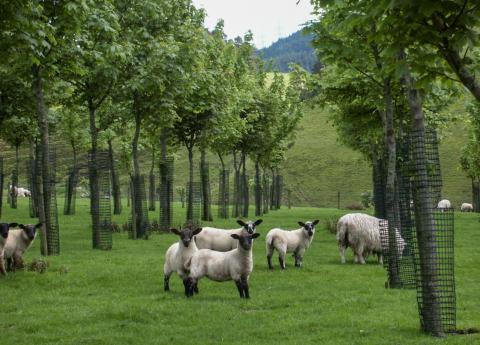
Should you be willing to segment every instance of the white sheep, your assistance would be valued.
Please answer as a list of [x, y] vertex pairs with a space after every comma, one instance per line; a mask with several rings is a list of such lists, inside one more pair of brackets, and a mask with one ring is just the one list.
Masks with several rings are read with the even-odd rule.
[[241, 228], [228, 230], [221, 229], [209, 227], [203, 227], [201, 233], [195, 237], [196, 242], [198, 249], [209, 249], [224, 252], [229, 251], [236, 248], [238, 244], [238, 241], [232, 238], [230, 235], [235, 234], [239, 235], [243, 233], [247, 233], [252, 234], [256, 231], [256, 227], [262, 223], [262, 218], [254, 222], [250, 221], [246, 223], [241, 220], [237, 220], [237, 223], [242, 226]]
[[462, 203], [461, 208], [461, 212], [473, 212], [474, 208], [473, 210], [473, 205], [469, 203]]
[[164, 290], [169, 292], [169, 280], [172, 273], [176, 272], [183, 281], [185, 289], [185, 293], [187, 293], [187, 286], [186, 284], [188, 276], [188, 272], [185, 266], [187, 262], [196, 251], [198, 251], [194, 238], [195, 235], [199, 234], [202, 230], [201, 228], [194, 229], [196, 230], [188, 229], [181, 231], [174, 229], [170, 231], [179, 236], [180, 236], [180, 240], [169, 247], [165, 255], [164, 272]]
[[[388, 233], [386, 234], [385, 239], [382, 244], [380, 229], [380, 225], [381, 219], [366, 214], [358, 213], [353, 213], [342, 216], [338, 221], [337, 226], [337, 232], [336, 236], [341, 258], [341, 263], [345, 263], [345, 251], [347, 247], [351, 247], [354, 253], [354, 263], [366, 264], [364, 257], [370, 253], [377, 253], [379, 264], [383, 264], [383, 253], [388, 251], [389, 247]], [[395, 230], [397, 253], [400, 258], [406, 245], [397, 228]]]
[[199, 279], [206, 277], [215, 281], [226, 281], [231, 280], [235, 281], [237, 287], [241, 298], [250, 298], [248, 282], [249, 277], [253, 269], [253, 258], [252, 253], [253, 239], [257, 238], [261, 234], [255, 233], [253, 234], [231, 234], [230, 236], [239, 242], [237, 248], [226, 252], [221, 252], [208, 249], [202, 249], [194, 253], [191, 258], [189, 264], [190, 271], [188, 281], [188, 292], [187, 296], [193, 296], [194, 290], [197, 285]]
[[451, 203], [449, 200], [445, 199], [442, 200], [437, 203], [437, 208], [441, 210], [442, 212], [446, 209], [448, 209], [452, 208]]
[[19, 223], [18, 227], [21, 229], [10, 229], [9, 233], [4, 249], [4, 257], [7, 261], [7, 270], [14, 270], [17, 268], [23, 268], [23, 255], [26, 250], [30, 247], [37, 234], [36, 230], [42, 226], [42, 222], [35, 225], [31, 224], [24, 225]]
[[17, 196], [20, 197], [31, 197], [31, 193], [28, 189], [20, 187], [17, 190]]
[[276, 228], [269, 231], [266, 237], [266, 244], [267, 260], [269, 269], [273, 269], [272, 261], [271, 261], [274, 249], [278, 250], [279, 256], [279, 261], [281, 269], [285, 269], [285, 257], [287, 252], [292, 252], [295, 259], [295, 267], [301, 267], [305, 251], [310, 245], [313, 239], [315, 231], [315, 227], [320, 220], [316, 220], [312, 222], [309, 221], [305, 223], [301, 222], [297, 222], [302, 228], [291, 231], [287, 231]]
[[11, 227], [15, 227], [19, 224], [15, 223], [9, 223], [11, 224], [5, 223], [0, 223], [0, 273], [5, 276], [6, 272], [4, 257], [4, 248], [9, 234], [9, 230]]

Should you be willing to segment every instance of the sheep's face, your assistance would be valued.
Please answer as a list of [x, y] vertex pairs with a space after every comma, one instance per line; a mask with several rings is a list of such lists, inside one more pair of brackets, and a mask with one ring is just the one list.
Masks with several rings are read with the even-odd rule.
[[1, 238], [6, 239], [8, 238], [8, 235], [10, 227], [15, 227], [19, 224], [15, 223], [9, 223], [11, 224], [5, 223], [0, 223], [0, 234]]
[[245, 231], [249, 234], [254, 234], [256, 231], [256, 226], [260, 225], [263, 221], [264, 220], [260, 219], [254, 222], [252, 221], [249, 221], [246, 223], [241, 220], [237, 220], [237, 223], [243, 227]]
[[238, 240], [239, 242], [240, 247], [244, 249], [245, 250], [251, 250], [253, 243], [253, 239], [254, 239], [260, 236], [260, 234], [259, 233], [255, 233], [253, 234], [248, 234], [242, 235], [232, 234], [231, 237]]
[[19, 226], [22, 230], [23, 228], [24, 233], [27, 237], [29, 240], [33, 240], [35, 238], [36, 234], [36, 230], [42, 226], [42, 223], [39, 223], [35, 225], [33, 224], [29, 224], [25, 225], [21, 224]]
[[308, 237], [312, 237], [314, 235], [315, 231], [315, 226], [318, 224], [319, 220], [316, 220], [312, 222], [310, 221], [308, 221], [304, 223], [302, 222], [298, 222], [298, 223], [304, 230]]
[[180, 231], [174, 228], [169, 230], [179, 236], [181, 241], [184, 246], [184, 247], [188, 248], [194, 237], [196, 235], [202, 231], [202, 228], [191, 229], [189, 228], [182, 230], [184, 231]]

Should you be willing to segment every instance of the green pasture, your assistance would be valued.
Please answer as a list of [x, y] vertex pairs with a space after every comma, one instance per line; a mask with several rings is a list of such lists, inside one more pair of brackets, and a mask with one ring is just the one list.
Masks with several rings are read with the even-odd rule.
[[[149, 240], [129, 240], [126, 233], [113, 233], [113, 251], [92, 250], [90, 223], [87, 201], [78, 200], [76, 216], [60, 216], [61, 240], [61, 256], [45, 258], [50, 265], [46, 273], [22, 271], [0, 278], [0, 345], [81, 344], [179, 344], [396, 344], [480, 344], [480, 335], [449, 336], [439, 339], [420, 333], [415, 290], [385, 290], [386, 271], [371, 256], [367, 265], [353, 265], [351, 251], [346, 265], [341, 266], [334, 236], [325, 230], [324, 221], [348, 212], [334, 209], [298, 208], [273, 211], [262, 217], [265, 221], [258, 229], [262, 236], [254, 244], [254, 270], [250, 279], [251, 300], [241, 300], [233, 282], [217, 283], [204, 279], [199, 282], [200, 294], [190, 299], [184, 298], [182, 282], [174, 275], [171, 280], [171, 293], [163, 292], [163, 266], [165, 250], [178, 239], [171, 234], [153, 234]], [[480, 223], [476, 214], [456, 214], [456, 241], [457, 323], [459, 328], [480, 327], [480, 250]], [[297, 228], [297, 220], [321, 219], [313, 244], [306, 254], [303, 268], [295, 270], [291, 256], [287, 260], [287, 270], [280, 271], [275, 257], [275, 271], [267, 271], [264, 240], [266, 232], [272, 227]], [[17, 211], [4, 206], [2, 221], [30, 222], [27, 200], [21, 199]], [[40, 258], [38, 238], [26, 256], [27, 262]], [[213, 221], [211, 224], [221, 227], [235, 227], [235, 219]], [[126, 220], [129, 209], [124, 206], [124, 214], [114, 219], [120, 224]], [[176, 205], [176, 224], [182, 221], [182, 209]], [[158, 219], [158, 211], [150, 214], [151, 219]]]

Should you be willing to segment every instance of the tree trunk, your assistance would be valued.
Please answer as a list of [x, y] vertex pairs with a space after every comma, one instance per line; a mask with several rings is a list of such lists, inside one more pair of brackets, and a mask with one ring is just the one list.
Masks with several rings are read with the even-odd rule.
[[207, 221], [212, 221], [213, 219], [211, 211], [211, 205], [210, 184], [208, 167], [206, 161], [206, 153], [204, 148], [201, 148], [200, 172], [201, 176], [202, 201], [203, 206], [202, 209], [202, 220]]
[[100, 202], [99, 197], [99, 182], [97, 157], [98, 149], [98, 130], [96, 126], [96, 111], [92, 97], [88, 97], [89, 122], [91, 141], [91, 147], [89, 163], [89, 172], [90, 194], [90, 210], [92, 222], [92, 245], [94, 249], [97, 248], [97, 243], [99, 243], [100, 220], [99, 207]]
[[42, 255], [49, 255], [47, 239], [48, 237], [48, 232], [51, 228], [51, 214], [50, 203], [51, 199], [50, 174], [49, 132], [48, 115], [45, 104], [43, 89], [43, 83], [40, 66], [33, 66], [32, 70], [36, 104], [36, 108], [38, 119], [38, 125], [40, 130], [42, 158], [41, 167], [41, 190], [39, 196], [39, 221], [45, 225], [42, 226], [41, 241]]
[[142, 121], [140, 110], [138, 109], [138, 105], [137, 96], [134, 96], [134, 100], [133, 105], [134, 109], [135, 127], [134, 136], [132, 142], [132, 153], [133, 165], [134, 175], [136, 176], [140, 176], [141, 172], [140, 171], [139, 159], [138, 154], [138, 146], [139, 138], [141, 130], [141, 119]]
[[112, 143], [112, 139], [108, 140], [109, 157], [110, 165], [109, 163], [110, 168], [112, 184], [112, 191], [114, 207], [113, 214], [117, 215], [121, 214], [122, 209], [121, 208], [121, 191], [120, 187], [119, 178], [116, 168], [114, 156], [114, 152]]
[[156, 207], [155, 208], [156, 200], [156, 194], [155, 177], [154, 173], [155, 161], [155, 151], [152, 147], [151, 167], [149, 177], [149, 210], [151, 211], [155, 211]]
[[135, 214], [136, 233], [134, 238], [141, 238], [145, 235], [144, 222], [145, 217], [142, 203], [143, 203], [145, 195], [141, 193], [144, 181], [142, 181], [139, 159], [138, 146], [141, 129], [142, 118], [138, 102], [138, 95], [133, 95], [133, 109], [135, 121], [135, 129], [132, 141], [133, 178], [132, 176], [133, 185], [132, 197], [132, 210]]
[[397, 253], [397, 247], [396, 230], [400, 225], [400, 218], [398, 213], [399, 209], [397, 203], [396, 193], [396, 165], [397, 161], [396, 154], [396, 144], [394, 126], [394, 122], [393, 103], [391, 91], [391, 82], [390, 78], [384, 78], [385, 122], [385, 139], [388, 159], [387, 164], [386, 197], [386, 209], [388, 224], [389, 248], [388, 262], [389, 278], [389, 287], [401, 287], [399, 272], [399, 265]]
[[275, 209], [276, 202], [276, 178], [275, 171], [272, 167], [271, 169], [272, 177], [271, 185], [270, 198], [270, 209], [273, 210]]
[[385, 186], [385, 165], [383, 157], [379, 157], [376, 146], [372, 144], [372, 171], [373, 179], [374, 201], [374, 213], [375, 217], [382, 219], [386, 219], [386, 215], [385, 206], [386, 203], [385, 198], [386, 187]]
[[[161, 134], [160, 141], [161, 152], [160, 173], [160, 180], [161, 178], [160, 187], [160, 225], [164, 231], [168, 230], [172, 224], [172, 220], [173, 210], [171, 209], [172, 205], [173, 188], [172, 183], [172, 173], [168, 164], [167, 163], [167, 153], [168, 131], [167, 129], [163, 129]], [[184, 208], [184, 196], [181, 196], [182, 208]]]
[[235, 171], [234, 178], [234, 195], [233, 199], [234, 203], [233, 208], [233, 217], [239, 217], [240, 215], [241, 196], [241, 183], [240, 174], [241, 164], [238, 163], [237, 158], [237, 154], [234, 150], [233, 152], [233, 156], [234, 170]]
[[260, 166], [258, 160], [256, 160], [255, 163], [255, 215], [257, 216], [261, 216], [262, 214], [262, 190], [260, 172]]
[[188, 153], [189, 167], [189, 179], [187, 195], [187, 222], [192, 221], [193, 221], [193, 194], [194, 190], [193, 186], [194, 178], [193, 155], [193, 145], [191, 146], [187, 146]]
[[473, 211], [478, 213], [479, 211], [480, 213], [480, 180], [478, 179], [473, 179], [472, 177], [472, 201]]
[[269, 202], [270, 198], [269, 191], [269, 186], [268, 179], [267, 175], [266, 168], [263, 168], [263, 213], [265, 214], [269, 212]]
[[76, 146], [74, 141], [72, 140], [70, 143], [72, 147], [73, 160], [72, 169], [69, 174], [67, 181], [67, 188], [65, 198], [66, 198], [65, 202], [65, 206], [64, 215], [70, 215], [74, 214], [73, 206], [75, 193], [77, 174], [77, 151]]
[[242, 181], [243, 203], [243, 209], [242, 216], [246, 218], [248, 218], [249, 210], [249, 192], [248, 177], [246, 173], [246, 156], [245, 152], [242, 152]]
[[[407, 99], [411, 114], [412, 130], [419, 134], [418, 141], [412, 149], [414, 150], [415, 174], [414, 192], [415, 224], [419, 250], [420, 272], [422, 279], [422, 295], [423, 305], [420, 311], [424, 314], [423, 321], [423, 330], [436, 336], [443, 335], [441, 314], [438, 285], [438, 280], [436, 263], [438, 262], [435, 234], [435, 225], [433, 213], [434, 206], [430, 195], [430, 191], [427, 164], [427, 158], [425, 152], [425, 130], [424, 117], [422, 108], [423, 102], [419, 90], [417, 89], [408, 69], [406, 69], [404, 76], [404, 80], [406, 88], [408, 94]], [[401, 58], [404, 58], [403, 52]]]
[[11, 194], [11, 201], [10, 205], [12, 209], [17, 209], [18, 189], [19, 167], [19, 145], [17, 142], [15, 145], [15, 164], [14, 171], [12, 175], [12, 183], [10, 192]]

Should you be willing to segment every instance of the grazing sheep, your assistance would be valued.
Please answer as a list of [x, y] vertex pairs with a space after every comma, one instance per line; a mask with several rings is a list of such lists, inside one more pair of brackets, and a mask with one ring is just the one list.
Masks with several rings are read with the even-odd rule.
[[445, 209], [449, 209], [452, 208], [450, 200], [444, 199], [443, 200], [439, 201], [437, 207], [439, 209], [443, 212]]
[[[364, 257], [370, 253], [377, 253], [379, 264], [383, 264], [383, 252], [388, 251], [389, 245], [388, 236], [386, 236], [386, 241], [382, 244], [380, 232], [380, 223], [381, 219], [365, 214], [359, 213], [346, 214], [338, 220], [337, 227], [337, 240], [342, 264], [345, 263], [345, 251], [347, 247], [351, 247], [355, 255], [354, 262], [357, 263], [365, 264]], [[397, 229], [395, 229], [397, 242], [397, 251], [399, 256], [401, 256], [405, 247], [405, 241], [401, 236]]]
[[227, 230], [209, 227], [203, 227], [201, 233], [195, 237], [196, 242], [198, 249], [209, 249], [224, 252], [229, 251], [236, 248], [239, 243], [229, 235], [235, 234], [239, 235], [243, 233], [253, 234], [256, 230], [256, 226], [260, 225], [262, 222], [262, 218], [254, 222], [250, 221], [246, 223], [241, 220], [237, 220], [237, 223], [243, 227], [238, 229]]
[[461, 212], [473, 212], [473, 205], [469, 203], [462, 203], [461, 208]]
[[195, 235], [199, 234], [202, 230], [201, 228], [194, 229], [196, 230], [188, 229], [181, 231], [175, 229], [171, 229], [172, 232], [180, 237], [180, 240], [169, 247], [165, 255], [164, 272], [164, 290], [169, 292], [169, 280], [172, 273], [176, 272], [182, 280], [184, 284], [186, 295], [187, 293], [187, 288], [186, 281], [187, 283], [188, 272], [185, 266], [187, 262], [196, 251], [198, 251], [194, 238]]
[[22, 257], [24, 252], [30, 247], [37, 234], [36, 230], [42, 226], [42, 222], [35, 225], [31, 224], [24, 225], [19, 223], [18, 227], [21, 229], [10, 229], [9, 235], [4, 248], [4, 257], [7, 261], [7, 269], [13, 271], [17, 268], [23, 268], [23, 261]]
[[18, 197], [29, 197], [31, 196], [31, 192], [27, 189], [22, 187], [14, 187], [11, 185], [9, 185], [9, 191], [11, 195], [14, 195]]
[[199, 279], [206, 277], [215, 281], [223, 281], [234, 280], [238, 289], [241, 298], [249, 298], [249, 291], [248, 280], [253, 268], [253, 260], [252, 253], [253, 239], [257, 238], [261, 234], [255, 233], [253, 234], [231, 234], [230, 236], [239, 242], [237, 248], [226, 252], [215, 251], [208, 249], [202, 249], [194, 253], [190, 260], [189, 266], [190, 270], [188, 281], [188, 292], [187, 296], [192, 296]]
[[10, 227], [15, 227], [19, 224], [15, 223], [9, 223], [11, 224], [5, 223], [0, 223], [0, 273], [3, 275], [7, 274], [6, 273], [4, 257], [4, 249], [6, 242], [8, 238], [9, 232]]
[[269, 269], [273, 269], [272, 260], [273, 249], [276, 249], [279, 254], [279, 261], [281, 269], [285, 269], [285, 257], [287, 252], [292, 252], [295, 259], [295, 267], [301, 267], [304, 253], [311, 243], [313, 239], [315, 231], [315, 227], [320, 220], [316, 220], [312, 222], [309, 221], [305, 223], [299, 221], [298, 224], [303, 228], [291, 231], [286, 231], [278, 228], [270, 230], [267, 234], [266, 239], [267, 262], [268, 262]]

